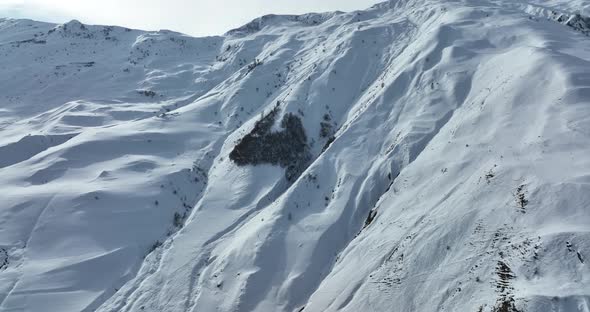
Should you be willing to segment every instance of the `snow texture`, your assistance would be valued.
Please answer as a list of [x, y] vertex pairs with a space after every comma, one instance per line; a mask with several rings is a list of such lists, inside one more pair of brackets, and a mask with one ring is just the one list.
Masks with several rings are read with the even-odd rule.
[[178, 311], [483, 311], [590, 312], [590, 4], [584, 0], [464, 0], [393, 0], [362, 11], [262, 17], [223, 36], [195, 38], [171, 31], [148, 32], [110, 26], [85, 25], [77, 21], [57, 25], [26, 20], [0, 19], [0, 247], [0, 311], [99, 311], [103, 312]]

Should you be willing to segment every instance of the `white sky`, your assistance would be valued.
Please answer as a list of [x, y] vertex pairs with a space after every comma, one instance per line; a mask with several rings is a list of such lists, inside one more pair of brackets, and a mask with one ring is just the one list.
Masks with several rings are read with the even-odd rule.
[[299, 14], [311, 12], [319, 12], [339, 10], [348, 11], [367, 8], [383, 0], [15, 0], [14, 0], [0, 0], [0, 17], [25, 18], [60, 23], [75, 19], [88, 24], [97, 24], [116, 25], [148, 30], [170, 29], [197, 36], [221, 34], [231, 29], [238, 27], [259, 16], [270, 13], [283, 14]]

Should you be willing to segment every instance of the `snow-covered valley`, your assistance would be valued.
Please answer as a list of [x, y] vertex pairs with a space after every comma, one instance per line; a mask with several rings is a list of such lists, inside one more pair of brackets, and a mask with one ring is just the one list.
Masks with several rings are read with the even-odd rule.
[[60, 25], [24, 20], [0, 19], [0, 269], [0, 311], [305, 311], [489, 311], [508, 312], [590, 311], [590, 18], [589, 1], [392, 0], [362, 11], [262, 17], [223, 36], [196, 38], [170, 31], [148, 32], [117, 27], [85, 25], [75, 21]]

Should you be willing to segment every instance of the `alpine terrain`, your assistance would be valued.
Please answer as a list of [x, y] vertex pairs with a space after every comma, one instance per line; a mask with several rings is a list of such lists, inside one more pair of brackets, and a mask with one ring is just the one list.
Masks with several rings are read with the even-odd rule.
[[0, 18], [0, 311], [70, 312], [333, 311], [590, 312], [590, 2], [585, 0], [391, 0], [363, 11], [261, 17], [222, 36], [195, 38], [172, 31], [147, 32], [119, 27], [86, 25], [74, 20], [62, 25]]

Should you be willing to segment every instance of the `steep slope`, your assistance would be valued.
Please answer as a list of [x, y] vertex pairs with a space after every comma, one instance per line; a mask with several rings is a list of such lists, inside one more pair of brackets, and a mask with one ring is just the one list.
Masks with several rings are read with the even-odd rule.
[[6, 19], [0, 21], [0, 130], [0, 183], [4, 192], [0, 213], [0, 311], [590, 311], [590, 158], [590, 41], [587, 35], [589, 6], [586, 2], [458, 1], [388, 1], [364, 11], [262, 17], [221, 37], [193, 38], [169, 31], [147, 32], [116, 27], [90, 26], [74, 21], [61, 25]]

